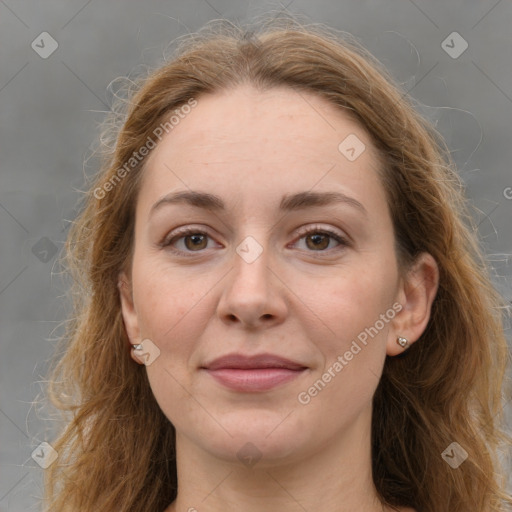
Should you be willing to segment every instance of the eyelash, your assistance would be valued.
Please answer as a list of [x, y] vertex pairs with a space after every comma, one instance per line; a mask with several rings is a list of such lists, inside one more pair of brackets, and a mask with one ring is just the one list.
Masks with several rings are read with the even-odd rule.
[[[165, 238], [162, 243], [159, 244], [161, 248], [168, 248], [173, 252], [181, 255], [185, 254], [189, 257], [191, 257], [196, 253], [200, 253], [205, 251], [205, 249], [194, 251], [184, 251], [176, 249], [171, 245], [179, 239], [185, 238], [189, 235], [196, 234], [210, 236], [205, 230], [190, 228], [185, 228], [175, 233], [172, 238]], [[342, 249], [350, 245], [349, 241], [338, 233], [327, 228], [321, 228], [317, 226], [314, 226], [306, 230], [301, 230], [297, 241], [311, 234], [316, 234], [327, 235], [337, 241], [340, 245], [334, 248], [316, 251], [312, 250], [307, 252], [312, 252], [325, 253]]]

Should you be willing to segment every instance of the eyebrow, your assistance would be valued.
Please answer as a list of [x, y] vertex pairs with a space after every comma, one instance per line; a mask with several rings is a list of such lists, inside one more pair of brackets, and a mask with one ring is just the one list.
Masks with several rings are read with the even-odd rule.
[[[346, 204], [355, 208], [365, 215], [368, 215], [367, 211], [363, 205], [355, 199], [340, 192], [316, 192], [307, 191], [289, 195], [284, 195], [281, 200], [279, 207], [280, 211], [287, 212], [339, 203]], [[150, 215], [156, 210], [165, 205], [174, 204], [187, 204], [197, 207], [215, 211], [225, 211], [226, 207], [224, 201], [218, 196], [208, 193], [190, 190], [171, 193], [158, 200], [151, 208]]]

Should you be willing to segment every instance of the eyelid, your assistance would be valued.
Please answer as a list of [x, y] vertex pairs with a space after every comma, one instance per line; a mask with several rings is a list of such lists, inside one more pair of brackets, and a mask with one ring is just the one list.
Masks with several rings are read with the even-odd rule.
[[327, 234], [331, 235], [335, 238], [341, 239], [347, 246], [350, 242], [350, 237], [343, 232], [330, 227], [324, 227], [319, 224], [309, 224], [298, 228], [297, 239], [299, 239], [308, 234], [312, 232], [318, 232]]

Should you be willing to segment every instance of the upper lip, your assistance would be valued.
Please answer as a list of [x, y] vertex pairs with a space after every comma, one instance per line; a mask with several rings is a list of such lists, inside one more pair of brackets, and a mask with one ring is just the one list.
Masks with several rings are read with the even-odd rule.
[[232, 353], [215, 359], [201, 367], [211, 370], [226, 369], [250, 369], [273, 368], [281, 368], [293, 370], [299, 370], [307, 368], [307, 367], [297, 362], [272, 354], [262, 354], [249, 356], [241, 354]]

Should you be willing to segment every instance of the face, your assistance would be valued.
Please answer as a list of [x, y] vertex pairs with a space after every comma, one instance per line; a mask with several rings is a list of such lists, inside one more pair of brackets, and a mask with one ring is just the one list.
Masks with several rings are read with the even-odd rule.
[[[395, 342], [396, 336], [418, 337], [423, 326], [413, 326], [402, 307], [407, 300], [407, 290], [399, 274], [390, 214], [377, 172], [380, 163], [366, 130], [320, 97], [284, 88], [261, 92], [247, 85], [228, 92], [199, 97], [197, 106], [166, 135], [148, 158], [137, 202], [133, 262], [121, 295], [124, 321], [131, 343], [148, 342], [157, 355], [146, 368], [154, 397], [182, 440], [200, 452], [234, 462], [243, 450], [254, 450], [269, 464], [276, 460], [299, 460], [331, 442], [342, 443], [355, 435], [368, 435], [372, 398], [379, 381], [385, 358], [403, 351]], [[269, 355], [288, 360], [283, 364], [267, 358], [260, 366], [251, 360], [246, 366], [234, 360], [211, 364], [216, 358], [235, 354], [240, 356]], [[208, 194], [203, 196], [172, 198], [180, 192]]]

